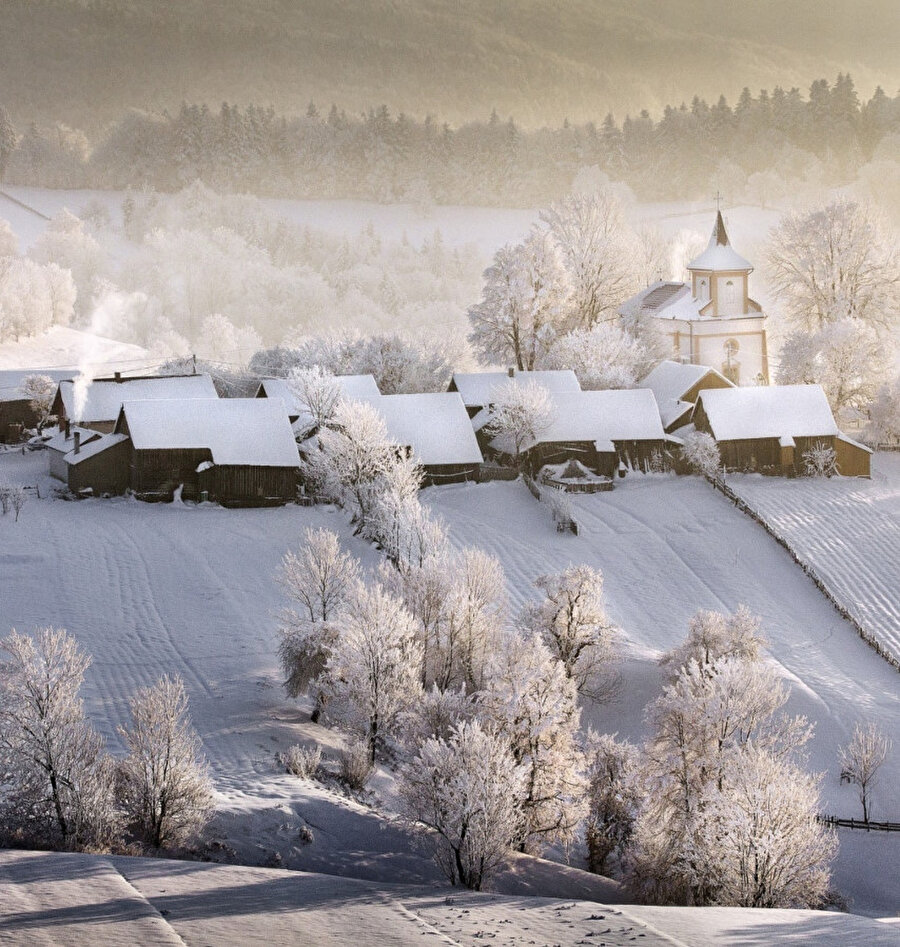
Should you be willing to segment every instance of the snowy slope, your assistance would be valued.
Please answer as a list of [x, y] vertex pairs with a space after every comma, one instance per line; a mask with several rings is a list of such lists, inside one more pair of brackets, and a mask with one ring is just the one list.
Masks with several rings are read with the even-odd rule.
[[897, 931], [887, 924], [850, 915], [807, 911], [766, 911], [747, 909], [653, 908], [482, 894], [445, 888], [438, 891], [277, 870], [148, 859], [26, 852], [0, 852], [0, 897], [5, 908], [0, 921], [0, 942], [97, 946], [116, 944], [311, 944], [328, 947], [354, 943], [404, 946], [428, 942], [475, 947], [486, 942], [511, 947], [526, 944], [595, 944], [616, 947], [638, 943], [646, 947], [723, 947], [734, 944], [811, 943], [831, 947], [863, 942], [874, 947], [897, 944]]
[[137, 345], [117, 341], [67, 327], [55, 326], [40, 335], [0, 343], [0, 370], [28, 370], [41, 368], [78, 370], [83, 369], [91, 370], [97, 375], [108, 375], [117, 370], [131, 374], [147, 373], [159, 366], [160, 360], [152, 357], [147, 350]]
[[[89, 710], [114, 750], [121, 749], [115, 728], [128, 723], [127, 697], [164, 673], [181, 673], [188, 689], [194, 719], [213, 769], [221, 811], [213, 831], [245, 859], [259, 863], [278, 850], [287, 866], [377, 880], [438, 881], [437, 870], [400, 825], [326, 789], [279, 773], [273, 756], [297, 741], [321, 740], [328, 758], [342, 745], [339, 733], [310, 725], [304, 713], [284, 698], [275, 657], [275, 613], [282, 600], [272, 576], [285, 550], [296, 545], [305, 527], [325, 525], [339, 532], [347, 548], [372, 566], [376, 551], [350, 535], [344, 515], [324, 507], [226, 511], [213, 506], [150, 505], [127, 499], [70, 502], [31, 498], [17, 523], [0, 516], [0, 632], [52, 623], [68, 628], [95, 658], [85, 683]], [[611, 611], [630, 641], [618, 703], [590, 715], [595, 725], [634, 738], [641, 736], [643, 708], [659, 689], [656, 656], [682, 639], [689, 616], [699, 607], [734, 608], [743, 601], [763, 617], [772, 655], [795, 690], [791, 708], [818, 721], [810, 765], [826, 772], [827, 808], [847, 815], [856, 811], [853, 791], [838, 785], [835, 752], [861, 713], [877, 718], [889, 733], [900, 729], [900, 689], [897, 675], [866, 647], [770, 536], [697, 478], [628, 477], [612, 492], [574, 500], [582, 533], [577, 537], [555, 533], [547, 511], [518, 483], [442, 487], [425, 490], [424, 500], [449, 520], [453, 541], [481, 545], [502, 559], [515, 602], [524, 600], [536, 575], [582, 560], [603, 568]], [[887, 914], [900, 906], [890, 878], [900, 852], [900, 836], [874, 845], [856, 841], [839, 857], [838, 874], [857, 910]], [[40, 485], [43, 497], [51, 496], [44, 455], [0, 452], [0, 480]], [[895, 752], [884, 778], [885, 791], [898, 786], [900, 760]], [[882, 796], [877, 811], [896, 817], [897, 799]], [[311, 827], [316, 842], [304, 847], [297, 838], [303, 824]]]
[[729, 476], [729, 485], [767, 520], [815, 570], [840, 602], [869, 631], [900, 659], [900, 453], [875, 453], [872, 463], [872, 479], [835, 478], [825, 481], [802, 478], [791, 480], [747, 475]]

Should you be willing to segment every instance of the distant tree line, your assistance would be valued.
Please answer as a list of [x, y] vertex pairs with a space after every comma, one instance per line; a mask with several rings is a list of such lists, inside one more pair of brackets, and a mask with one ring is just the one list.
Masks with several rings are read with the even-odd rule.
[[763, 90], [755, 97], [746, 87], [733, 108], [722, 95], [713, 105], [695, 96], [690, 105], [668, 106], [657, 120], [645, 110], [618, 123], [611, 113], [602, 122], [527, 130], [493, 112], [488, 120], [453, 127], [430, 116], [421, 121], [391, 112], [385, 104], [354, 117], [334, 107], [322, 112], [311, 102], [304, 116], [288, 117], [267, 108], [184, 104], [176, 114], [130, 111], [94, 141], [68, 126], [14, 130], [0, 108], [0, 171], [9, 183], [63, 187], [180, 189], [198, 178], [216, 189], [301, 198], [351, 198], [386, 202], [494, 204], [519, 207], [551, 202], [568, 192], [580, 169], [597, 167], [610, 178], [627, 183], [642, 200], [706, 197], [712, 181], [732, 192], [751, 190], [760, 203], [777, 198], [791, 180], [827, 187], [853, 180], [863, 166], [897, 153], [889, 136], [900, 134], [900, 94], [892, 98], [879, 87], [868, 101], [861, 102], [850, 75], [840, 74], [834, 83], [816, 79], [805, 98], [798, 88]]

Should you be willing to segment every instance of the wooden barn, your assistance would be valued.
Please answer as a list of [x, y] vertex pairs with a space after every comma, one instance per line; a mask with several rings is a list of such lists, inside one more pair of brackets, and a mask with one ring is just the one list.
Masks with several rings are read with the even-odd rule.
[[458, 392], [442, 393], [402, 394], [382, 396], [371, 403], [384, 419], [389, 438], [407, 451], [423, 467], [426, 485], [475, 480], [483, 460], [482, 454], [464, 404]]
[[640, 383], [639, 388], [647, 388], [654, 392], [665, 432], [670, 434], [690, 421], [690, 417], [701, 390], [734, 387], [733, 383], [715, 369], [703, 365], [683, 363], [666, 360], [655, 367]]
[[[554, 395], [554, 414], [550, 424], [539, 436], [525, 443], [520, 460], [533, 475], [546, 464], [556, 465], [574, 458], [595, 473], [612, 477], [621, 463], [634, 470], [649, 470], [656, 459], [669, 446], [653, 393], [648, 389], [583, 391]], [[508, 459], [514, 455], [514, 447], [499, 436], [490, 441], [491, 449]]]
[[803, 455], [813, 447], [823, 446], [835, 449], [839, 473], [845, 476], [870, 477], [871, 450], [848, 438], [839, 431], [824, 392], [819, 385], [793, 385], [728, 388], [701, 391], [691, 419], [695, 428], [710, 434], [717, 442], [723, 463], [727, 469], [786, 476], [802, 475], [805, 468]]
[[180, 485], [185, 498], [198, 498], [204, 495], [225, 505], [279, 505], [296, 497], [300, 455], [282, 402], [248, 398], [243, 399], [198, 399], [125, 402], [120, 412], [114, 432], [129, 439], [129, 487], [140, 497], [147, 499], [169, 499]]
[[121, 407], [125, 401], [209, 399], [218, 397], [211, 377], [206, 374], [138, 377], [126, 378], [117, 372], [114, 377], [90, 380], [60, 381], [52, 410], [58, 419], [60, 430], [68, 422], [103, 433], [113, 432]]
[[551, 395], [574, 393], [582, 390], [574, 372], [570, 370], [524, 371], [510, 369], [506, 372], [457, 373], [453, 375], [448, 390], [452, 392], [459, 392], [470, 418], [474, 418], [478, 413], [492, 404], [494, 390], [512, 381], [521, 384], [536, 383], [547, 389]]
[[73, 376], [71, 371], [35, 369], [24, 371], [0, 371], [0, 443], [18, 443], [22, 438], [23, 432], [37, 426], [39, 419], [31, 405], [31, 399], [24, 390], [25, 379], [31, 375], [42, 375], [47, 376], [57, 383]]

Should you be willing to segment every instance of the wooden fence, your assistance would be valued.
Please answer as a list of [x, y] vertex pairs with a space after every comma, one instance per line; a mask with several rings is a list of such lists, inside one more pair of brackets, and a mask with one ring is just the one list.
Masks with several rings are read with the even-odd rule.
[[867, 821], [852, 819], [844, 819], [829, 815], [819, 815], [816, 820], [823, 824], [854, 829], [860, 829], [868, 831], [900, 832], [900, 823], [892, 822], [883, 822]]
[[799, 555], [787, 539], [782, 535], [756, 510], [728, 486], [720, 475], [714, 478], [707, 478], [712, 485], [726, 496], [734, 505], [764, 528], [775, 541], [785, 549], [794, 561], [808, 576], [841, 616], [850, 624], [865, 643], [896, 670], [900, 673], [900, 659], [882, 645], [878, 639], [862, 626], [858, 619], [849, 612], [838, 600], [812, 566]]

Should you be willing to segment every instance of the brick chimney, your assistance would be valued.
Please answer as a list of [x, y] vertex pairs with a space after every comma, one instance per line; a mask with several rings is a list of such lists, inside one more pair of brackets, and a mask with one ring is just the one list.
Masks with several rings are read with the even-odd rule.
[[74, 444], [73, 451], [75, 455], [79, 454], [80, 450], [80, 432], [76, 431], [74, 434]]
[[119, 371], [115, 371], [114, 374], [114, 378], [116, 383], [121, 383], [122, 381], [121, 372]]

